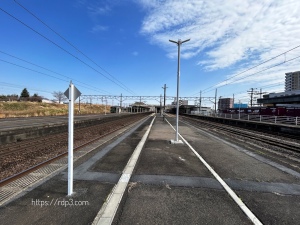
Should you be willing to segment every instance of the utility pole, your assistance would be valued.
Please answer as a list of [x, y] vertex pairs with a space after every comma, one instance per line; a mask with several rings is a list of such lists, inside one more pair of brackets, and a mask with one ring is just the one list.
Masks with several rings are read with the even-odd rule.
[[[262, 92], [262, 88], [260, 88], [260, 92], [256, 94], [260, 94], [259, 95], [261, 99]], [[260, 105], [261, 107], [261, 102]]]
[[163, 108], [165, 113], [165, 111], [166, 97], [166, 88], [169, 88], [165, 86], [167, 85], [165, 84], [164, 83], [164, 87], [162, 87], [164, 90], [164, 107]]
[[199, 105], [199, 114], [201, 114], [201, 104], [202, 98], [201, 100], [202, 91], [200, 91]]
[[122, 112], [122, 94], [121, 92], [120, 101], [120, 112]]
[[80, 95], [79, 98], [79, 115], [80, 113], [80, 109], [81, 111], [80, 106]]
[[250, 104], [251, 108], [253, 105], [253, 88], [251, 88], [251, 94], [250, 92], [251, 97]]
[[241, 105], [241, 101], [239, 99], [239, 120], [240, 118], [240, 111]]
[[105, 108], [105, 114], [106, 116], [107, 103], [107, 99], [105, 98], [106, 103]]
[[160, 114], [162, 117], [162, 95], [160, 95]]
[[[262, 94], [266, 94], [268, 92], [262, 92], [262, 88], [260, 88], [260, 92], [255, 94], [261, 96], [259, 98], [261, 99], [262, 98]], [[260, 107], [262, 104], [263, 103], [260, 103]]]
[[254, 106], [253, 105], [253, 100], [254, 88], [251, 88], [250, 91], [246, 91], [250, 94], [250, 107]]
[[215, 91], [215, 114], [216, 116], [216, 111], [217, 97], [217, 88]]
[[140, 112], [142, 112], [141, 105], [141, 95], [140, 97], [140, 104], [139, 102], [140, 108]]

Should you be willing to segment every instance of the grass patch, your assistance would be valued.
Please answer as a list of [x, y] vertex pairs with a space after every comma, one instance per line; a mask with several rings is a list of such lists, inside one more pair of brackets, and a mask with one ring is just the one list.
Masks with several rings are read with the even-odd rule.
[[[47, 116], [68, 115], [68, 105], [64, 104], [47, 103], [31, 102], [0, 102], [0, 118], [19, 117], [24, 117], [43, 116]], [[77, 114], [100, 114], [105, 112], [105, 105], [95, 104], [92, 105], [88, 104], [80, 104], [80, 113], [79, 112], [79, 104], [74, 104], [74, 114], [79, 115]], [[110, 113], [110, 106], [107, 106], [106, 113]]]

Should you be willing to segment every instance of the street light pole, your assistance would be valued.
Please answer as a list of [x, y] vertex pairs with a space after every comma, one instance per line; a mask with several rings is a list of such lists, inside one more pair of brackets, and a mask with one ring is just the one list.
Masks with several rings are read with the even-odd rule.
[[175, 142], [178, 142], [178, 128], [179, 112], [179, 94], [180, 78], [180, 48], [181, 44], [182, 44], [190, 40], [191, 39], [189, 39], [182, 41], [181, 42], [181, 38], [180, 40], [179, 38], [177, 42], [172, 40], [169, 40], [169, 41], [174, 43], [177, 44], [178, 48], [178, 61], [177, 78], [177, 99], [176, 97], [177, 101], [176, 114], [176, 129]]

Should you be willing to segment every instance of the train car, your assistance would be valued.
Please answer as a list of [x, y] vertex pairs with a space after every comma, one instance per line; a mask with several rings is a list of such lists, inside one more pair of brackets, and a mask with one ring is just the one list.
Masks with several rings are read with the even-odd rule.
[[110, 110], [111, 113], [116, 113], [116, 107], [111, 107]]
[[294, 116], [296, 117], [300, 117], [300, 108], [295, 108], [294, 111], [295, 111], [294, 114], [295, 112]]
[[265, 115], [272, 116], [277, 115], [277, 109], [274, 107], [265, 107], [267, 108], [262, 108], [261, 107], [260, 112], [259, 114], [261, 115]]
[[287, 111], [286, 107], [277, 107], [276, 109], [276, 113], [277, 115], [275, 116], [286, 116], [286, 109]]
[[260, 115], [277, 116], [285, 116], [286, 114], [286, 108], [284, 107], [262, 107], [258, 109], [258, 113], [256, 114]]
[[228, 109], [221, 109], [223, 110], [219, 110], [219, 112], [226, 114], [230, 113], [228, 111]]
[[300, 108], [291, 107], [287, 107], [286, 110], [286, 116], [296, 117], [300, 117]]
[[260, 111], [259, 114], [262, 115], [271, 115], [272, 114], [272, 110], [270, 108], [266, 107], [262, 107], [261, 109], [260, 107]]
[[286, 107], [280, 106], [282, 107], [265, 107], [245, 108], [233, 108], [225, 109], [221, 110], [222, 113], [231, 114], [236, 114], [240, 113], [243, 114], [259, 115], [278, 116], [290, 116], [299, 117], [300, 115], [300, 108], [294, 107]]

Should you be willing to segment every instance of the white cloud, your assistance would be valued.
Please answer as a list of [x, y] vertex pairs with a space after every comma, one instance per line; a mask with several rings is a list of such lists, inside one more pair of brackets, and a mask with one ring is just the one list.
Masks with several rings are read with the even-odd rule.
[[104, 15], [111, 11], [111, 7], [108, 5], [104, 5], [102, 6], [89, 6], [88, 9], [91, 15], [92, 14], [94, 16], [100, 15]]
[[[170, 0], [160, 1], [140, 0], [139, 3], [144, 9], [148, 9], [147, 14], [142, 23], [141, 33], [151, 38], [151, 42], [159, 45], [166, 49], [168, 56], [174, 58], [177, 56], [176, 48], [172, 48], [168, 40], [181, 38], [182, 39], [191, 38], [191, 41], [184, 44], [182, 48], [182, 57], [188, 58], [196, 56], [205, 56], [197, 63], [207, 70], [215, 70], [229, 67], [248, 60], [248, 65], [265, 60], [289, 49], [299, 44], [300, 28], [300, 1], [292, 0], [254, 0], [232, 1], [213, 0], [209, 1], [201, 0]], [[300, 48], [298, 52], [300, 55]]]
[[148, 10], [150, 8], [154, 8], [159, 6], [162, 1], [158, 0], [133, 0], [136, 2], [141, 5], [144, 9]]
[[[233, 1], [213, 0], [209, 1], [203, 0], [169, 0], [157, 1], [143, 0], [137, 0], [147, 12], [139, 32], [150, 39], [151, 43], [158, 45], [166, 51], [169, 58], [177, 58], [177, 48], [167, 40], [172, 40], [192, 38], [189, 42], [183, 44], [181, 48], [181, 58], [195, 58], [199, 67], [205, 71], [216, 71], [220, 74], [220, 83], [209, 88], [206, 92], [216, 88], [232, 85], [233, 91], [243, 86], [246, 90], [248, 86], [259, 87], [280, 82], [284, 84], [285, 72], [300, 71], [300, 58], [292, 60], [300, 55], [300, 47], [281, 55], [280, 54], [299, 45], [300, 29], [300, 1], [294, 0], [253, 0]], [[278, 55], [279, 56], [257, 67], [257, 65]], [[282, 91], [283, 85], [273, 88]], [[228, 70], [233, 72], [224, 77]]]
[[96, 25], [92, 28], [91, 32], [93, 33], [102, 32], [100, 31], [105, 31], [109, 28], [107, 26], [97, 25]]
[[90, 15], [90, 16], [94, 17], [106, 15], [110, 13], [111, 13], [115, 6], [121, 3], [121, 1], [119, 0], [103, 0], [99, 1], [95, 0], [97, 1], [86, 1], [86, 5], [88, 10], [88, 12]]

